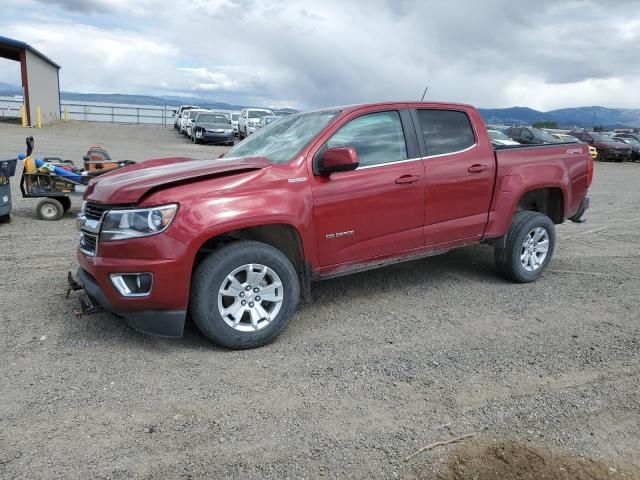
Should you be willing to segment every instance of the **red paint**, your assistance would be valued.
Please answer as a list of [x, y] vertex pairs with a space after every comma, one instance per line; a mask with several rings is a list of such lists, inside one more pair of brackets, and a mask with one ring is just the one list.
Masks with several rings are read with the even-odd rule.
[[[187, 307], [192, 270], [197, 252], [207, 240], [234, 230], [268, 224], [287, 224], [299, 233], [304, 259], [310, 261], [314, 277], [330, 276], [387, 262], [439, 253], [449, 249], [503, 236], [508, 230], [519, 200], [528, 191], [540, 188], [558, 188], [564, 197], [564, 217], [569, 218], [577, 212], [591, 182], [593, 164], [586, 147], [560, 145], [494, 151], [482, 120], [476, 109], [468, 105], [424, 103], [388, 103], [347, 107], [289, 163], [275, 165], [262, 158], [197, 161], [181, 158], [153, 160], [127, 167], [103, 176], [89, 187], [86, 197], [88, 201], [110, 205], [138, 205], [142, 207], [178, 202], [179, 209], [173, 222], [164, 233], [147, 238], [100, 243], [96, 258], [78, 253], [81, 266], [94, 276], [117, 311], [183, 309]], [[430, 108], [459, 110], [467, 113], [474, 128], [476, 144], [464, 152], [432, 157], [415, 156], [404, 161], [334, 173], [329, 176], [314, 175], [313, 158], [333, 133], [350, 120], [365, 113], [406, 108]], [[154, 273], [154, 290], [148, 298], [125, 299], [119, 296], [108, 280], [108, 273], [150, 271]], [[338, 164], [355, 161], [353, 149], [343, 147], [330, 162]], [[405, 131], [405, 136], [418, 135], [422, 132]]]

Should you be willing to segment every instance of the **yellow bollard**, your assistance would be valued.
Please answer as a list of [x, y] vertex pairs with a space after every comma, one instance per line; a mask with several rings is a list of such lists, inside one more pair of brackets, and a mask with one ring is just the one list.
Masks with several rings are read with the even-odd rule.
[[26, 110], [23, 104], [20, 107], [20, 114], [21, 118], [22, 128], [26, 128], [27, 127], [27, 123]]
[[68, 107], [65, 106], [64, 109], [64, 120], [67, 121], [69, 120], [69, 116]]
[[41, 110], [39, 104], [37, 107], [37, 128], [41, 128], [42, 125], [41, 120]]

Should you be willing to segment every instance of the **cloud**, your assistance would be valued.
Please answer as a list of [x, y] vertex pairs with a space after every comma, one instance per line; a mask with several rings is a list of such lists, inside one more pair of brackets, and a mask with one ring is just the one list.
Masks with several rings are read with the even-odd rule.
[[38, 0], [36, 1], [48, 6], [56, 6], [68, 11], [83, 14], [114, 14], [128, 12], [137, 15], [145, 14], [149, 5], [149, 1], [140, 1], [134, 2], [127, 0]]
[[[34, 8], [9, 8], [0, 21], [0, 29], [34, 45], [62, 65], [61, 82], [65, 90], [151, 94], [202, 95], [212, 99], [247, 104], [292, 104], [302, 108], [394, 99], [418, 99], [428, 83], [428, 99], [465, 102], [484, 107], [523, 105], [544, 109], [597, 104], [622, 107], [640, 107], [637, 87], [640, 81], [640, 10], [636, 1], [620, 0], [613, 9], [608, 3], [585, 0], [518, 2], [499, 0], [444, 2], [417, 0], [194, 0], [185, 3], [166, 0], [144, 1], [112, 0], [55, 0]], [[35, 0], [16, 0], [33, 6]]]

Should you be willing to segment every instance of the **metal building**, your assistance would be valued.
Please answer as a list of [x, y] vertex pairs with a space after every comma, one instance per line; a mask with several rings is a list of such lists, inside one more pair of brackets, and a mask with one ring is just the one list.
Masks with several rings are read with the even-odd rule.
[[61, 110], [60, 103], [59, 71], [61, 67], [31, 46], [24, 42], [0, 36], [0, 57], [20, 62], [24, 103], [28, 125], [36, 126], [38, 119], [37, 110], [40, 109], [42, 125], [59, 119]]

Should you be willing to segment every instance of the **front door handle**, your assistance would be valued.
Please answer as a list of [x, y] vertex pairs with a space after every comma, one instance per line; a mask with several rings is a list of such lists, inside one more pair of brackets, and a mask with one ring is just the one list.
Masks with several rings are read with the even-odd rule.
[[396, 185], [397, 184], [409, 184], [414, 183], [420, 180], [420, 176], [414, 175], [403, 175], [395, 180]]
[[468, 168], [468, 172], [473, 173], [479, 173], [484, 171], [488, 169], [489, 168], [487, 165], [481, 164], [474, 164]]

